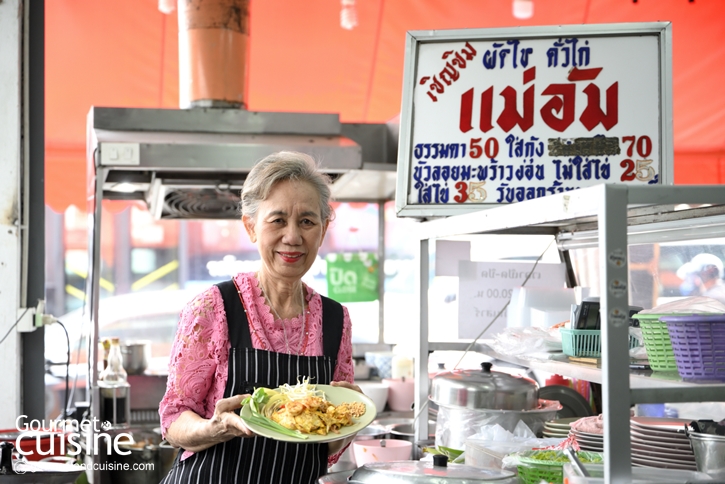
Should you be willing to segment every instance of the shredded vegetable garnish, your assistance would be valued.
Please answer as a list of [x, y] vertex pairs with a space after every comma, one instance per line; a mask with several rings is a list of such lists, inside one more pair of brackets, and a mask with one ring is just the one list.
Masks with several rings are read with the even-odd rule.
[[278, 390], [280, 394], [293, 401], [303, 400], [309, 397], [319, 397], [326, 400], [324, 392], [316, 389], [315, 385], [310, 384], [310, 378], [306, 377], [300, 382], [298, 377], [298, 383], [293, 386], [286, 384], [282, 385]]
[[296, 430], [292, 430], [285, 427], [276, 422], [265, 417], [260, 411], [266, 403], [268, 403], [272, 396], [279, 393], [272, 390], [261, 388], [256, 388], [251, 396], [247, 397], [242, 401], [242, 405], [249, 405], [252, 416], [247, 418], [248, 421], [263, 428], [281, 433], [285, 435], [302, 439], [307, 439], [307, 436]]

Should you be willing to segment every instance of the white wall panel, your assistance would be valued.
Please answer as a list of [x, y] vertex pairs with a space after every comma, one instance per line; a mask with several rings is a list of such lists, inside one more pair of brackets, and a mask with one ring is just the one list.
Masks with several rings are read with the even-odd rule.
[[[20, 0], [3, 0], [0, 4], [0, 174], [0, 250], [0, 337], [1, 339], [18, 318], [20, 250], [17, 222], [21, 142], [21, 30], [22, 8]], [[0, 428], [12, 428], [20, 411], [20, 351], [21, 345], [19, 333], [14, 329], [0, 347], [0, 366], [3, 372], [3, 386], [0, 397]]]

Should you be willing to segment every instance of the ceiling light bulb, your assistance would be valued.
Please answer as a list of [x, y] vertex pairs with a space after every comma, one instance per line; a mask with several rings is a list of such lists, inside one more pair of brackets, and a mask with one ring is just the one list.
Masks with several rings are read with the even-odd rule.
[[347, 30], [351, 30], [358, 25], [357, 17], [357, 13], [356, 9], [355, 0], [341, 0], [341, 10], [340, 17], [341, 27]]
[[513, 0], [513, 16], [518, 19], [528, 19], [532, 17], [534, 8], [533, 0]]
[[124, 193], [134, 193], [136, 190], [135, 184], [126, 182], [122, 182], [115, 185], [111, 188], [112, 191]]

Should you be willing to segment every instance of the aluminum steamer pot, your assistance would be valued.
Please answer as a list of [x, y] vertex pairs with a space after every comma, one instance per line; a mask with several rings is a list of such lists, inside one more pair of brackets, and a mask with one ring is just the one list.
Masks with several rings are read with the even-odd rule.
[[518, 484], [518, 478], [513, 472], [502, 470], [486, 469], [463, 465], [452, 464], [448, 467], [446, 455], [435, 455], [434, 462], [410, 461], [368, 463], [354, 471], [348, 482], [352, 484], [370, 483], [379, 484], [394, 484], [407, 483], [430, 484], [478, 484], [485, 483], [508, 484]]
[[531, 410], [538, 407], [538, 384], [533, 380], [528, 378], [515, 376], [499, 372], [491, 371], [491, 363], [483, 362], [481, 370], [465, 370], [440, 374], [432, 379], [431, 399], [438, 405], [475, 409], [515, 410]]
[[555, 417], [558, 407], [548, 410], [539, 406], [541, 402], [538, 398], [538, 385], [533, 380], [498, 372], [491, 372], [491, 363], [482, 363], [482, 370], [466, 370], [440, 374], [433, 378], [430, 399], [438, 405], [435, 445], [464, 450], [466, 440], [477, 433], [481, 427], [497, 424], [512, 433], [521, 420], [535, 433], [539, 433], [543, 428], [543, 422]]

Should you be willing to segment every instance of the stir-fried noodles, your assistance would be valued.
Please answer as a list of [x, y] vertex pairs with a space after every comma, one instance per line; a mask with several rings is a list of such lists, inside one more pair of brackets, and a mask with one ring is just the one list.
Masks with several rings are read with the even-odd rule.
[[338, 433], [341, 427], [354, 425], [354, 418], [362, 416], [366, 410], [365, 404], [360, 402], [343, 403], [336, 406], [325, 399], [324, 393], [316, 389], [306, 380], [294, 386], [285, 385], [278, 390], [265, 390], [269, 397], [261, 412], [264, 416], [291, 430], [297, 430], [306, 434], [326, 435], [331, 432]]

